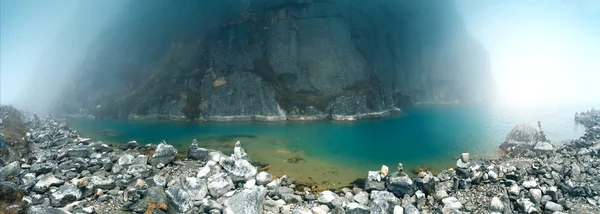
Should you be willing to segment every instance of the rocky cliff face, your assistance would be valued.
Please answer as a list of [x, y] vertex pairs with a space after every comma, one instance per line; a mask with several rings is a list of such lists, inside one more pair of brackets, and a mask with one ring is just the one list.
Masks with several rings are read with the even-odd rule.
[[57, 109], [59, 113], [91, 113], [100, 117], [136, 117], [159, 116], [217, 121], [242, 120], [309, 120], [330, 118], [338, 120], [349, 120], [385, 116], [399, 111], [399, 107], [412, 104], [479, 100], [486, 97], [491, 88], [491, 79], [486, 51], [467, 34], [450, 1], [331, 0], [229, 0], [209, 3], [196, 1], [183, 1], [176, 5], [159, 3], [143, 4], [133, 3], [99, 39], [96, 46], [90, 48], [90, 53], [72, 87], [67, 90]]

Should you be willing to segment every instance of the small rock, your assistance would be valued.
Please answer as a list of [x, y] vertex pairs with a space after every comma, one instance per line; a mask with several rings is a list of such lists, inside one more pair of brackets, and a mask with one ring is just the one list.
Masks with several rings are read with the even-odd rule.
[[559, 204], [555, 203], [551, 201], [548, 201], [545, 205], [545, 210], [553, 212], [562, 211], [564, 210], [563, 206], [562, 206]]
[[445, 213], [449, 213], [454, 210], [458, 210], [462, 208], [463, 206], [461, 202], [457, 199], [454, 197], [448, 197], [441, 200], [444, 206], [443, 208], [443, 212]]
[[493, 197], [490, 202], [490, 206], [489, 208], [491, 212], [496, 212], [500, 213], [504, 212], [504, 205], [502, 201], [501, 201], [499, 197]]
[[539, 189], [531, 189], [529, 192], [531, 196], [531, 198], [535, 203], [540, 204], [542, 199], [542, 191]]
[[273, 181], [273, 176], [269, 173], [265, 171], [261, 171], [263, 172], [258, 173], [256, 177], [256, 181], [258, 185], [265, 185]]
[[527, 189], [529, 189], [537, 187], [538, 184], [537, 183], [535, 180], [527, 180], [529, 181], [524, 181], [522, 184], [522, 186], [526, 188]]

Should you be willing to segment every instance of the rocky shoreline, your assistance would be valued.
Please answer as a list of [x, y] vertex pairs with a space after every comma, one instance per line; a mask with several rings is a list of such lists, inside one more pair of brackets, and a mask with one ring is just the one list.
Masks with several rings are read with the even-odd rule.
[[[325, 213], [600, 213], [600, 111], [593, 110], [575, 115], [575, 120], [586, 126], [586, 134], [582, 137], [555, 148], [546, 138], [540, 126], [521, 124], [511, 131], [501, 148], [505, 156], [496, 160], [470, 160], [468, 153], [462, 154], [454, 168], [444, 170], [436, 175], [428, 171], [421, 171], [414, 178], [405, 174], [400, 163], [396, 172], [391, 172], [387, 166], [382, 166], [381, 170], [366, 173], [366, 178], [350, 187], [322, 191], [317, 184], [308, 185], [298, 183], [284, 175], [272, 175], [265, 169], [252, 165], [240, 143], [236, 143], [232, 154], [201, 148], [193, 142], [185, 156], [180, 155], [174, 147], [166, 143], [139, 145], [135, 140], [122, 145], [112, 145], [81, 137], [77, 131], [69, 128], [60, 119], [20, 116], [28, 130], [25, 137], [31, 150], [16, 160], [7, 160], [0, 169], [0, 212], [5, 213], [292, 213], [296, 214]], [[0, 134], [0, 148], [12, 146]]]

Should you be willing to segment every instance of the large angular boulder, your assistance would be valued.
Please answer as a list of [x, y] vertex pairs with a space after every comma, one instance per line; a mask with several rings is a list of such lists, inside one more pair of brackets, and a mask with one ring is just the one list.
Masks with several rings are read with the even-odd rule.
[[215, 161], [211, 160], [210, 160], [198, 171], [197, 176], [198, 178], [205, 179], [221, 171], [221, 167]]
[[125, 154], [118, 159], [117, 164], [122, 167], [127, 167], [134, 164], [135, 162], [135, 157], [129, 154]]
[[50, 186], [59, 186], [63, 184], [65, 182], [62, 180], [57, 178], [52, 174], [48, 174], [41, 177], [40, 178], [37, 183], [33, 186], [32, 190], [35, 192], [39, 193], [43, 193], [47, 191]]
[[365, 190], [369, 192], [373, 191], [374, 190], [378, 190], [380, 191], [385, 189], [385, 183], [382, 179], [380, 175], [379, 171], [370, 171], [369, 170], [368, 175], [365, 181]]
[[150, 158], [150, 163], [152, 166], [156, 166], [161, 163], [166, 165], [174, 160], [177, 154], [177, 150], [171, 145], [168, 144], [163, 140], [157, 147], [151, 159]]
[[148, 177], [151, 173], [152, 172], [152, 168], [150, 165], [142, 164], [133, 164], [135, 165], [130, 165], [127, 169], [126, 173], [133, 176], [135, 178], [144, 178]]
[[68, 212], [66, 212], [60, 209], [55, 208], [42, 205], [38, 205], [34, 206], [28, 207], [27, 214], [68, 214]]
[[258, 173], [256, 177], [256, 183], [259, 185], [265, 185], [269, 183], [274, 179], [272, 175], [269, 173], [265, 171], [261, 171], [263, 172]]
[[263, 207], [262, 204], [265, 199], [266, 194], [266, 190], [263, 186], [259, 186], [252, 189], [245, 189], [236, 193], [232, 196], [224, 201], [224, 214], [235, 214], [239, 213], [252, 214], [256, 214], [263, 213], [262, 210]]
[[0, 181], [4, 181], [10, 176], [17, 176], [21, 169], [20, 164], [18, 161], [16, 161], [1, 168], [0, 169]]
[[329, 208], [340, 207], [342, 206], [343, 202], [341, 198], [336, 194], [328, 190], [327, 190], [320, 193], [319, 194], [317, 198], [317, 202], [321, 204], [327, 205]]
[[67, 150], [67, 155], [69, 155], [71, 157], [78, 157], [85, 158], [90, 156], [91, 150], [88, 146], [84, 146], [83, 145], [79, 146], [76, 146]]
[[221, 165], [230, 175], [233, 182], [244, 182], [248, 180], [253, 179], [257, 173], [257, 169], [248, 161], [244, 159], [237, 159], [233, 157], [225, 158]]
[[37, 175], [44, 174], [51, 172], [53, 169], [57, 168], [57, 164], [53, 162], [48, 161], [46, 162], [37, 162], [32, 164], [29, 170]]
[[115, 188], [115, 180], [113, 179], [114, 178], [95, 175], [96, 176], [92, 176], [90, 180], [93, 185], [97, 188], [104, 189], [111, 189]]
[[401, 198], [405, 195], [409, 195], [410, 196], [414, 195], [415, 192], [417, 188], [416, 187], [411, 179], [407, 176], [403, 176], [401, 177], [393, 177], [389, 179], [388, 183], [387, 190], [391, 192], [397, 197]]
[[[539, 142], [547, 142], [545, 135], [541, 127], [541, 123], [539, 121], [537, 126], [532, 124], [524, 123], [519, 124], [513, 128], [507, 136], [505, 141], [500, 147], [501, 151], [503, 155], [514, 156], [519, 156], [523, 154], [526, 150], [533, 150]], [[538, 146], [538, 150], [544, 151], [548, 149], [549, 143], [543, 143]]]
[[222, 173], [218, 173], [213, 175], [208, 178], [208, 190], [211, 196], [217, 198], [223, 195], [228, 192], [234, 187], [233, 183], [230, 178], [226, 174]]
[[345, 212], [347, 214], [369, 214], [370, 212], [370, 211], [369, 207], [353, 202], [347, 205]]
[[199, 201], [203, 199], [207, 194], [208, 193], [208, 189], [206, 180], [199, 179], [194, 177], [187, 177], [182, 183], [183, 188], [187, 191], [191, 199], [195, 201]]
[[190, 196], [188, 192], [180, 185], [174, 185], [170, 187], [169, 187], [166, 193], [169, 200], [170, 206], [168, 207], [172, 207], [179, 213], [184, 213], [190, 210], [193, 206], [193, 204]]
[[81, 199], [83, 195], [82, 194], [81, 190], [74, 185], [69, 183], [65, 183], [67, 184], [62, 185], [58, 190], [50, 195], [51, 203], [54, 206], [60, 207], [65, 206], [65, 205], [70, 203]]

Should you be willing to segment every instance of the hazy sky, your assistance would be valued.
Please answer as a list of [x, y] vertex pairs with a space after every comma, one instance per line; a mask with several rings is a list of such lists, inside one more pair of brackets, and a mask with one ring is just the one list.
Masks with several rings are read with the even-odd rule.
[[[578, 100], [591, 100], [600, 101], [600, 38], [600, 0], [456, 0], [458, 9], [464, 20], [471, 35], [482, 43], [490, 53], [493, 74], [503, 101], [524, 106], [538, 106]], [[58, 33], [65, 30], [64, 25], [86, 26], [76, 31], [77, 35], [82, 35], [79, 41], [63, 48], [58, 54], [64, 54], [64, 59], [75, 59], [85, 54], [85, 46], [93, 40], [93, 36], [102, 29], [102, 22], [126, 1], [111, 0], [103, 1], [57, 0], [34, 1], [0, 0], [0, 7], [0, 104], [13, 103], [29, 87], [32, 77], [38, 77], [37, 84], [56, 77], [49, 75], [31, 74], [43, 55], [54, 54], [53, 46]], [[86, 18], [90, 20], [83, 25], [72, 23]], [[48, 68], [45, 72], [55, 72]]]
[[530, 106], [537, 107], [567, 102], [592, 101], [597, 104], [600, 99], [600, 0], [456, 0], [460, 12], [471, 35], [484, 44], [490, 54], [492, 71], [503, 101], [520, 106]]
[[28, 84], [32, 71], [42, 55], [45, 49], [56, 37], [59, 31], [69, 19], [71, 19], [78, 5], [77, 0], [51, 0], [39, 1], [27, 0], [23, 1], [3, 0], [0, 3], [0, 82], [0, 103], [10, 103], [14, 102], [23, 89], [24, 85]]

